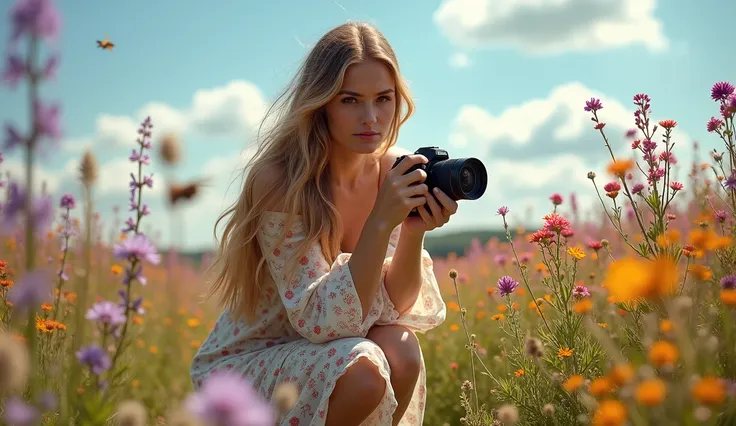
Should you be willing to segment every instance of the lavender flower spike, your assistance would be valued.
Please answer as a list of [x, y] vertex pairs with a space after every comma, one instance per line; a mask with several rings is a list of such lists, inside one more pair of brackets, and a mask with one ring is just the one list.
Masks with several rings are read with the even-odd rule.
[[146, 236], [143, 234], [135, 234], [132, 238], [124, 240], [115, 246], [114, 251], [115, 257], [121, 259], [129, 259], [134, 258], [147, 261], [153, 264], [158, 264], [161, 258], [156, 249]]

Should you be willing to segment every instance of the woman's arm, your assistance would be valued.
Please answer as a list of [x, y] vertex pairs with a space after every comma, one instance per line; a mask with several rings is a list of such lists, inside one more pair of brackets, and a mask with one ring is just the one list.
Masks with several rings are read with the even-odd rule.
[[413, 306], [420, 292], [423, 281], [422, 272], [422, 253], [424, 233], [409, 233], [403, 228], [385, 278], [385, 287], [398, 314], [403, 314]]

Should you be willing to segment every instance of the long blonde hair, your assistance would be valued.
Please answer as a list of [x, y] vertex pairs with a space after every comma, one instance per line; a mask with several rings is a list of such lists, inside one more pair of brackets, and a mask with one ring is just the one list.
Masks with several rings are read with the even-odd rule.
[[330, 141], [324, 106], [340, 91], [347, 66], [369, 59], [379, 60], [387, 65], [395, 78], [397, 107], [387, 136], [381, 148], [383, 153], [396, 143], [400, 127], [413, 113], [415, 108], [406, 83], [401, 76], [395, 53], [385, 37], [373, 26], [363, 23], [348, 22], [331, 30], [316, 43], [290, 84], [269, 109], [262, 124], [269, 122], [268, 129], [260, 139], [258, 149], [244, 170], [244, 185], [238, 200], [219, 217], [215, 225], [215, 239], [217, 227], [221, 220], [227, 219], [216, 257], [206, 273], [214, 276], [207, 297], [217, 295], [221, 306], [229, 310], [234, 317], [243, 314], [248, 322], [254, 322], [264, 280], [270, 277], [256, 237], [262, 216], [267, 209], [264, 200], [252, 200], [253, 178], [263, 170], [276, 167], [285, 173], [270, 192], [285, 193], [284, 206], [287, 213], [287, 228], [293, 224], [300, 213], [306, 238], [286, 270], [293, 273], [296, 262], [317, 240], [327, 261], [332, 263], [339, 253], [342, 235], [342, 229], [335, 204], [331, 200], [328, 164]]

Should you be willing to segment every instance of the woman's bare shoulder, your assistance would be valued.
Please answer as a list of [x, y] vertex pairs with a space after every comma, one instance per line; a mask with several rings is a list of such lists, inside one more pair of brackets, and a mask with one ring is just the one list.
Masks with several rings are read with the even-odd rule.
[[406, 149], [405, 148], [394, 145], [387, 150], [381, 157], [381, 168], [384, 178], [388, 172], [392, 167], [397, 158], [403, 155], [409, 155], [413, 153]]

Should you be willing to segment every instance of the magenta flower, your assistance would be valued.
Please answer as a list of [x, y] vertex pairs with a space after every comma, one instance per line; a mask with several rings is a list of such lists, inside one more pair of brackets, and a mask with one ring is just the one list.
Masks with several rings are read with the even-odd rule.
[[61, 17], [52, 0], [18, 0], [11, 11], [11, 17], [13, 28], [11, 42], [15, 43], [22, 35], [26, 34], [43, 38], [49, 41], [55, 41], [61, 29]]
[[645, 187], [644, 185], [640, 183], [636, 183], [632, 188], [632, 194], [638, 195], [639, 194], [643, 191]]
[[716, 220], [720, 223], [724, 223], [726, 220], [728, 215], [726, 211], [724, 210], [719, 210], [715, 212], [715, 216]]
[[676, 192], [682, 190], [683, 188], [683, 184], [679, 182], [674, 181], [670, 183], [669, 186], [672, 190]]
[[497, 287], [499, 291], [501, 298], [510, 294], [518, 287], [519, 283], [509, 276], [502, 276], [497, 282]]
[[500, 216], [504, 217], [508, 214], [509, 210], [510, 209], [506, 206], [500, 206], [497, 211], [497, 215], [502, 215]]
[[723, 277], [720, 281], [721, 288], [723, 289], [736, 290], [736, 275], [728, 275]]
[[185, 402], [186, 409], [203, 421], [214, 426], [270, 426], [276, 423], [276, 416], [270, 405], [255, 391], [247, 380], [239, 374], [230, 371], [212, 373], [205, 381], [199, 392], [190, 394]]
[[6, 64], [3, 73], [3, 80], [7, 83], [9, 87], [14, 88], [23, 78], [26, 74], [27, 69], [24, 61], [19, 55], [11, 54], [6, 59]]
[[585, 102], [585, 105], [584, 110], [588, 112], [595, 112], [603, 108], [603, 106], [600, 100], [600, 99], [595, 98], [591, 98], [591, 99]]
[[144, 234], [139, 233], [128, 239], [121, 242], [114, 247], [114, 254], [117, 259], [135, 259], [144, 260], [157, 265], [160, 261], [160, 256], [155, 247]]
[[64, 194], [61, 199], [60, 203], [60, 207], [62, 208], [69, 209], [74, 209], [75, 205], [75, 200], [72, 194]]
[[573, 291], [573, 296], [577, 298], [582, 298], [591, 296], [586, 286], [582, 285], [577, 285]]
[[709, 121], [707, 123], [707, 131], [712, 133], [713, 132], [718, 130], [724, 123], [722, 120], [715, 117], [711, 117]]
[[556, 193], [552, 195], [551, 194], [550, 199], [555, 206], [560, 205], [563, 203], [563, 198], [560, 194]]
[[101, 324], [113, 327], [123, 324], [126, 320], [125, 309], [119, 305], [109, 301], [102, 301], [92, 306], [88, 311], [85, 317], [90, 320], [95, 321]]
[[724, 188], [734, 190], [736, 190], [736, 173], [732, 173], [730, 176], [726, 178], [723, 184]]
[[731, 83], [723, 81], [725, 82], [718, 82], [713, 85], [711, 91], [711, 98], [715, 101], [722, 101], [727, 99], [730, 95], [734, 93], [734, 87]]

